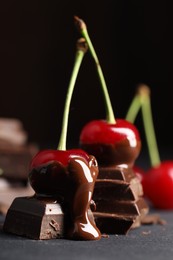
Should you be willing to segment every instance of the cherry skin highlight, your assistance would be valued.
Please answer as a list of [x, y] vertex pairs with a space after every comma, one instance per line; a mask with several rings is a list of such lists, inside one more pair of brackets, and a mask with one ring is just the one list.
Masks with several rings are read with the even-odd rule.
[[144, 192], [144, 194], [151, 202], [155, 208], [164, 209], [173, 209], [173, 161], [164, 161], [158, 166], [150, 168], [144, 176], [142, 183]]
[[109, 124], [107, 121], [103, 120], [95, 120], [88, 123], [83, 129], [80, 136], [80, 142], [83, 143], [99, 143], [110, 144], [114, 144], [117, 142], [121, 141], [127, 137], [128, 136], [129, 141], [133, 142], [134, 139], [140, 140], [139, 134], [138, 131], [135, 126], [131, 123], [125, 120], [121, 119], [117, 119], [115, 124]]

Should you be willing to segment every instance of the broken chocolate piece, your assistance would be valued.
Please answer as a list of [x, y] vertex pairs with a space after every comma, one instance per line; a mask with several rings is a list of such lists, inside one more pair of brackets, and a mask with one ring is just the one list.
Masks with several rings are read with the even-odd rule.
[[115, 214], [106, 213], [98, 212], [94, 212], [94, 216], [97, 227], [98, 227], [102, 234], [106, 233], [107, 234], [123, 234], [123, 235], [127, 234], [131, 227], [135, 221], [135, 217], [133, 216], [127, 216]]
[[126, 215], [135, 216], [133, 217], [140, 215], [143, 210], [148, 209], [148, 208], [143, 198], [139, 198], [137, 201], [133, 201], [129, 200], [130, 201], [114, 200], [109, 201], [107, 200], [103, 200], [99, 199], [95, 201], [97, 210], [97, 212], [108, 213], [114, 214], [112, 213], [114, 213], [126, 216]]
[[148, 213], [149, 209], [147, 204], [142, 196], [143, 194], [142, 186], [139, 180], [131, 168], [124, 169], [124, 168], [113, 166], [115, 167], [100, 167], [98, 178], [96, 181], [95, 187], [93, 195], [93, 199], [96, 205], [96, 210], [94, 213], [96, 224], [102, 233], [117, 234], [127, 234], [130, 229], [136, 227], [140, 226], [142, 217]]
[[94, 192], [94, 196], [93, 198], [96, 203], [97, 198], [101, 197], [101, 196], [105, 195], [105, 198], [102, 198], [108, 200], [108, 202], [112, 200], [131, 200], [135, 201], [134, 200], [138, 199], [138, 197], [143, 195], [143, 193], [141, 189], [139, 188], [141, 184], [139, 182], [138, 178], [135, 178], [135, 180], [131, 183], [126, 182], [118, 180], [104, 179], [98, 179], [97, 178]]
[[[52, 197], [42, 197], [32, 196], [30, 197], [21, 197], [15, 198], [8, 211], [5, 220], [3, 228], [4, 231], [10, 233], [17, 235], [26, 237], [37, 240], [42, 240], [60, 238], [66, 238], [68, 234], [68, 229], [72, 224], [72, 220], [66, 206], [64, 205], [62, 201]], [[94, 221], [92, 213], [90, 209], [88, 209], [88, 214], [90, 219]]]
[[64, 236], [64, 214], [61, 206], [56, 200], [52, 198], [46, 199], [39, 199], [33, 196], [34, 197], [19, 197], [14, 200], [9, 209], [6, 216], [3, 228], [5, 232], [12, 233], [18, 235], [27, 237], [33, 239], [47, 239], [56, 238]]

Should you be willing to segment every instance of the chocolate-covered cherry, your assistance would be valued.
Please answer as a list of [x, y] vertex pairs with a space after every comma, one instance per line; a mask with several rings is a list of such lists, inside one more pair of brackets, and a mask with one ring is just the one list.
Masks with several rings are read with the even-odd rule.
[[94, 60], [100, 81], [103, 94], [105, 102], [106, 112], [106, 120], [96, 120], [92, 121], [85, 125], [81, 132], [80, 137], [80, 147], [88, 152], [93, 154], [97, 158], [98, 164], [103, 166], [118, 165], [122, 167], [130, 167], [132, 166], [140, 151], [141, 145], [140, 139], [138, 131], [135, 126], [125, 120], [121, 119], [115, 120], [114, 114], [109, 95], [103, 73], [97, 56], [89, 36], [86, 25], [83, 20], [75, 16], [74, 18], [77, 27], [79, 31], [85, 39], [88, 45], [91, 54]]
[[122, 119], [117, 119], [115, 124], [111, 124], [103, 120], [96, 120], [92, 121], [85, 125], [81, 132], [80, 137], [80, 144], [81, 148], [85, 150], [89, 153], [92, 153], [97, 159], [99, 165], [105, 166], [114, 165], [118, 165], [122, 167], [132, 167], [136, 159], [139, 154], [141, 147], [141, 145], [139, 133], [135, 126], [127, 121]]
[[[94, 198], [96, 205], [96, 220], [102, 232], [109, 230], [112, 234], [112, 230], [107, 227], [107, 221], [103, 221], [109, 216], [105, 215], [105, 211], [111, 213], [116, 213], [114, 214], [109, 214], [110, 221], [114, 222], [114, 216], [120, 220], [117, 222], [126, 222], [123, 216], [117, 212], [117, 208], [121, 209], [127, 216], [133, 214], [130, 209], [133, 203], [140, 215], [140, 220], [147, 213], [148, 208], [144, 200], [140, 197], [142, 194], [142, 185], [141, 185], [133, 172], [132, 168], [141, 148], [141, 143], [139, 133], [134, 125], [126, 120], [122, 119], [115, 119], [114, 114], [106, 84], [102, 70], [97, 56], [87, 31], [86, 24], [79, 18], [75, 16], [75, 22], [79, 31], [85, 39], [88, 44], [89, 50], [94, 60], [100, 81], [106, 108], [106, 116], [105, 120], [94, 120], [86, 124], [81, 131], [79, 143], [81, 148], [96, 157], [99, 165], [100, 174], [96, 183], [96, 187], [93, 198]], [[117, 194], [112, 194], [110, 198], [109, 188], [116, 180], [129, 183], [129, 188], [137, 199], [131, 204], [130, 197], [126, 198], [127, 202], [129, 205], [128, 209], [125, 209], [123, 204], [119, 205], [118, 201], [124, 197], [122, 189], [120, 188]], [[134, 226], [139, 225], [140, 223], [139, 219], [136, 215], [134, 218]], [[115, 204], [111, 204], [111, 200], [115, 200]], [[143, 204], [142, 208], [138, 204], [139, 200], [141, 205]], [[102, 213], [102, 214], [97, 217], [97, 213]], [[115, 227], [114, 232], [119, 232]], [[108, 205], [106, 209], [104, 205]], [[133, 185], [135, 182], [135, 188]], [[127, 226], [126, 224], [122, 226]]]
[[73, 224], [67, 232], [66, 236], [70, 238], [77, 239], [86, 239], [84, 240], [99, 239], [100, 237], [100, 233], [91, 217], [91, 214], [88, 214], [88, 210], [89, 210], [93, 192], [95, 183], [98, 173], [98, 166], [95, 157], [89, 156], [82, 151], [73, 150], [63, 151], [42, 151], [35, 156], [32, 161], [31, 170], [29, 176], [29, 180], [32, 187], [35, 191], [38, 196], [46, 195], [55, 197], [56, 198], [62, 198], [66, 204], [70, 213], [71, 220]]
[[95, 224], [92, 214], [91, 212], [89, 216], [89, 210], [96, 178], [98, 174], [98, 168], [96, 159], [92, 156], [88, 156], [87, 153], [81, 150], [66, 150], [67, 129], [68, 125], [68, 118], [71, 98], [77, 76], [84, 54], [88, 48], [84, 39], [80, 39], [78, 42], [75, 62], [70, 81], [66, 99], [64, 112], [62, 125], [62, 129], [59, 144], [57, 150], [45, 150], [41, 151], [32, 159], [30, 167], [29, 180], [31, 185], [35, 191], [37, 196], [51, 196], [55, 198], [62, 198], [64, 202], [68, 207], [68, 211], [71, 219], [71, 225], [66, 232], [66, 236], [71, 239], [88, 240], [95, 240], [100, 239], [101, 235]]

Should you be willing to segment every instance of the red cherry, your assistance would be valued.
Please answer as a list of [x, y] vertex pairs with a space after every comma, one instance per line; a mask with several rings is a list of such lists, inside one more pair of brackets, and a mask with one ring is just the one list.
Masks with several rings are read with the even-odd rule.
[[135, 126], [131, 123], [125, 120], [121, 119], [117, 119], [115, 124], [111, 124], [104, 120], [95, 120], [88, 123], [83, 129], [80, 136], [80, 142], [83, 143], [89, 143], [87, 144], [93, 143], [114, 144], [117, 142], [121, 141], [124, 139], [128, 138], [128, 139], [132, 146], [136, 145], [136, 140], [140, 140], [139, 134], [138, 131]]
[[83, 158], [84, 159], [88, 162], [89, 161], [89, 157], [87, 153], [80, 149], [72, 149], [70, 150], [43, 150], [37, 153], [32, 160], [30, 165], [30, 169], [38, 167], [44, 164], [50, 163], [51, 162], [56, 161], [60, 163], [64, 166], [67, 166], [68, 164], [69, 159], [73, 158], [78, 156]]
[[145, 196], [147, 196], [155, 208], [166, 209], [173, 209], [173, 161], [165, 161], [159, 164], [159, 166], [153, 167], [146, 173], [145, 177], [142, 182]]
[[80, 145], [82, 149], [86, 151], [90, 154], [92, 154], [97, 158], [99, 165], [117, 165], [132, 166], [140, 151], [141, 145], [139, 133], [136, 127], [131, 123], [125, 120], [121, 119], [117, 119], [115, 124], [111, 124], [104, 120], [95, 120], [90, 122], [84, 126], [80, 135]]

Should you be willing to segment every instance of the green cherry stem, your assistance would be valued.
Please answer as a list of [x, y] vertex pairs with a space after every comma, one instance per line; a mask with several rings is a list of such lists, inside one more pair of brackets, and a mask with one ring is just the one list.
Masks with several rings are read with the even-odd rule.
[[129, 122], [134, 123], [135, 120], [140, 109], [141, 107], [142, 112], [142, 116], [144, 127], [145, 133], [151, 164], [153, 167], [159, 165], [161, 161], [160, 159], [156, 138], [152, 114], [151, 104], [150, 95], [150, 91], [149, 87], [143, 84], [140, 84], [138, 88], [137, 93], [134, 97], [132, 101], [128, 111], [126, 115], [126, 120], [131, 121]]
[[67, 131], [68, 127], [68, 121], [70, 106], [71, 101], [74, 88], [79, 70], [84, 56], [88, 48], [87, 44], [84, 38], [82, 38], [77, 41], [76, 52], [75, 58], [74, 65], [71, 76], [67, 92], [64, 110], [61, 133], [59, 143], [57, 149], [58, 150], [66, 150]]
[[140, 97], [139, 95], [135, 95], [131, 103], [125, 118], [126, 120], [132, 123], [134, 123], [135, 120], [139, 111], [141, 108], [141, 102]]
[[139, 88], [139, 94], [141, 98], [142, 110], [142, 115], [147, 143], [149, 153], [151, 164], [154, 167], [160, 165], [161, 162], [159, 153], [157, 143], [154, 126], [152, 114], [151, 104], [150, 95], [150, 91], [149, 87], [145, 85], [141, 85]]
[[106, 111], [106, 118], [107, 122], [111, 124], [115, 124], [116, 122], [112, 106], [109, 95], [105, 80], [100, 64], [100, 63], [94, 48], [88, 33], [86, 24], [85, 23], [83, 20], [76, 16], [74, 18], [76, 26], [78, 30], [85, 39], [88, 45], [89, 50], [95, 62], [97, 70], [101, 85], [105, 101]]

